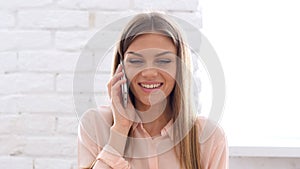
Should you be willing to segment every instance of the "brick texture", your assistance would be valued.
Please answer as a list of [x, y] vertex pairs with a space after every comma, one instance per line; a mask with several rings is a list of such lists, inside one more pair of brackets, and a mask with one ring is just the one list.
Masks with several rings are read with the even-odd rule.
[[28, 10], [24, 11], [20, 11], [18, 14], [18, 22], [19, 20], [18, 26], [22, 28], [30, 28], [35, 29], [39, 28], [52, 29], [71, 29], [75, 30], [80, 28], [85, 29], [83, 28], [88, 28], [89, 24], [89, 13], [86, 11], [81, 11], [61, 10]]
[[14, 14], [15, 13], [11, 12], [0, 11], [0, 20], [1, 20], [0, 24], [0, 28], [2, 27], [6, 28], [4, 27], [13, 27], [15, 23], [15, 19]]
[[[159, 1], [125, 0], [31, 0], [1, 0], [0, 5], [0, 116], [0, 168], [33, 169], [77, 169], [77, 128], [78, 124], [77, 113], [80, 117], [84, 110], [104, 104], [109, 104], [109, 99], [107, 95], [106, 83], [110, 77], [110, 73], [113, 53], [111, 41], [116, 43], [116, 39], [127, 20], [123, 18], [145, 10], [162, 9], [171, 14], [177, 15], [201, 28], [201, 12], [198, 7], [198, 0], [178, 1], [173, 0]], [[75, 92], [73, 91], [74, 74], [81, 78]], [[87, 88], [85, 82], [91, 80], [93, 85], [92, 89]], [[75, 106], [74, 103], [81, 103]]]

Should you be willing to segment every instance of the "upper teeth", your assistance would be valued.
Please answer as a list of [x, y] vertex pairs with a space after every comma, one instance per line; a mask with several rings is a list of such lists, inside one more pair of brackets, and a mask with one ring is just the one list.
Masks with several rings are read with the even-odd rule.
[[159, 83], [157, 84], [141, 84], [142, 87], [147, 88], [156, 88], [160, 86], [162, 84]]

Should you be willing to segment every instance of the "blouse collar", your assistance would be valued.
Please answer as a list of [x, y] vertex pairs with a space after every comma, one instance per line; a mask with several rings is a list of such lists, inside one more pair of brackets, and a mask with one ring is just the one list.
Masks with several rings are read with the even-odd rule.
[[[160, 135], [163, 136], [168, 136], [172, 141], [173, 139], [173, 120], [171, 119], [162, 129], [160, 132]], [[132, 126], [132, 130], [133, 132], [138, 129], [142, 129], [139, 131], [143, 131], [145, 133], [143, 134], [149, 135], [149, 133], [146, 133], [148, 132], [144, 129], [143, 124], [143, 123], [138, 120], [140, 122], [134, 122]]]

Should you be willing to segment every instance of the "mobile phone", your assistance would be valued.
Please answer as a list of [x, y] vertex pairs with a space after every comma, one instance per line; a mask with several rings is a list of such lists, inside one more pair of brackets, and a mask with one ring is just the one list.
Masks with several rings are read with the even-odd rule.
[[[121, 85], [122, 97], [123, 105], [126, 109], [127, 105], [128, 99], [128, 87], [127, 82]], [[125, 73], [123, 61], [121, 60], [120, 62], [122, 66], [123, 77], [122, 75], [121, 79], [126, 79], [126, 75]]]

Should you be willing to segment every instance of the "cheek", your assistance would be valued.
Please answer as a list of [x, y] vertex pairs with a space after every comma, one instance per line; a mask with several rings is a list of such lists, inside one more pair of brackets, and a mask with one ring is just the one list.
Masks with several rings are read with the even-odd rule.
[[175, 71], [171, 72], [164, 72], [164, 74], [163, 75], [168, 85], [167, 87], [170, 88], [172, 88], [174, 85], [176, 81], [175, 79], [176, 73]]
[[170, 70], [170, 74], [173, 79], [175, 79], [176, 75], [176, 67], [174, 67]]
[[167, 65], [164, 67], [159, 68], [164, 72], [166, 73], [164, 74], [166, 74], [174, 79], [175, 79], [176, 75], [177, 67], [176, 63], [171, 63], [173, 64]]
[[134, 78], [136, 76], [135, 73], [136, 75], [136, 70], [135, 70], [128, 68], [126, 70], [126, 75], [128, 82], [131, 82]]
[[176, 74], [176, 67], [169, 67], [171, 68], [161, 69], [160, 69], [164, 76], [169, 80], [175, 80]]

